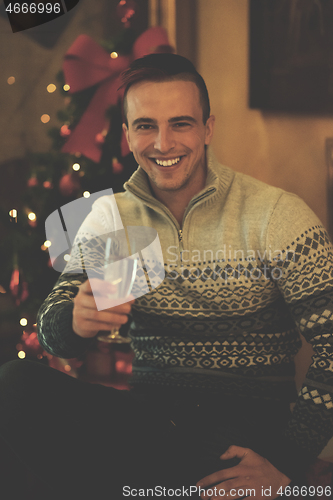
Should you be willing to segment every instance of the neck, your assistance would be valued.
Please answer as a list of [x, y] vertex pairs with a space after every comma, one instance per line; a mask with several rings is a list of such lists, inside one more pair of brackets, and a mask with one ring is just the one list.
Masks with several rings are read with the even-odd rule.
[[183, 198], [185, 197], [171, 196], [167, 193], [162, 193], [166, 196], [156, 196], [157, 199], [167, 207], [176, 219], [180, 227], [182, 227], [183, 219], [185, 211], [192, 197], [187, 199]]
[[152, 191], [155, 197], [169, 209], [176, 219], [180, 227], [182, 227], [183, 219], [185, 211], [192, 198], [204, 188], [206, 183], [206, 174], [201, 178], [197, 178], [196, 182], [191, 185], [186, 185], [179, 189], [175, 190], [162, 190], [155, 187], [157, 186], [151, 186]]

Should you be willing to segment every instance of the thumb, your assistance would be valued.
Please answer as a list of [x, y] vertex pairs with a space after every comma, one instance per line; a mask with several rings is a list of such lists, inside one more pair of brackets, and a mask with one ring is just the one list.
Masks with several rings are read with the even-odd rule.
[[228, 448], [226, 452], [223, 453], [220, 457], [220, 459], [224, 460], [229, 459], [236, 457], [241, 459], [245, 457], [248, 453], [250, 451], [249, 449], [234, 445], [233, 445]]

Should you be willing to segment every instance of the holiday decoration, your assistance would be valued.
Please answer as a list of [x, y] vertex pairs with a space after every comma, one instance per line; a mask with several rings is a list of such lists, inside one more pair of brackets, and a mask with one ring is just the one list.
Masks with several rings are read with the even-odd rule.
[[37, 226], [37, 218], [35, 213], [28, 210], [26, 211], [28, 212], [27, 214], [28, 222], [29, 226], [33, 227], [33, 228]]
[[136, 2], [133, 0], [121, 0], [118, 5], [117, 8], [117, 13], [121, 21], [124, 25], [126, 27], [130, 26], [129, 25], [129, 20], [135, 15], [137, 7]]
[[43, 182], [43, 187], [46, 189], [52, 189], [53, 185], [51, 181], [49, 180]]
[[63, 137], [67, 137], [71, 134], [71, 130], [69, 129], [68, 125], [64, 124], [60, 129], [60, 135]]
[[32, 332], [24, 331], [21, 337], [20, 342], [16, 345], [19, 355], [20, 359], [27, 357], [41, 359], [46, 354], [43, 349], [40, 345], [37, 338], [36, 328], [34, 324], [34, 329]]
[[16, 224], [17, 222], [17, 210], [15, 209], [13, 209], [9, 211], [9, 215], [11, 219], [11, 221], [15, 222]]
[[64, 359], [53, 356], [43, 350], [38, 341], [36, 327], [35, 323], [32, 328], [24, 330], [19, 342], [16, 346], [18, 352], [17, 354], [20, 359], [27, 358], [41, 360], [45, 360], [49, 366], [63, 372], [76, 378], [77, 378], [78, 374], [77, 372], [84, 362], [75, 358], [71, 359]]
[[70, 172], [72, 173], [65, 174], [60, 180], [59, 184], [59, 188], [61, 192], [64, 196], [71, 196], [77, 192], [80, 188], [80, 183], [79, 176], [74, 172]]
[[101, 145], [104, 144], [106, 135], [106, 131], [105, 133], [101, 133], [97, 134], [95, 139], [97, 144]]
[[17, 267], [15, 267], [12, 274], [9, 287], [12, 294], [15, 298], [18, 294], [18, 288], [20, 279], [19, 278], [19, 271]]
[[12, 273], [9, 288], [14, 300], [16, 306], [20, 305], [20, 303], [25, 301], [29, 296], [28, 285], [26, 281], [21, 277], [19, 269], [15, 263], [14, 265], [14, 269]]
[[113, 158], [112, 163], [112, 168], [114, 173], [116, 174], [120, 174], [123, 170], [124, 167], [123, 166], [118, 160], [117, 158]]
[[[99, 162], [101, 158], [101, 151], [95, 137], [103, 131], [109, 129], [109, 122], [105, 115], [107, 109], [118, 102], [122, 98], [123, 91], [119, 90], [120, 82], [119, 76], [127, 68], [131, 61], [157, 51], [159, 46], [169, 46], [166, 31], [160, 27], [155, 27], [147, 30], [135, 41], [131, 55], [112, 58], [106, 51], [87, 35], [79, 35], [66, 54], [63, 66], [66, 81], [70, 87], [69, 93], [73, 94], [93, 86], [99, 85], [87, 109], [62, 149], [63, 152], [72, 153], [79, 152], [95, 162]], [[122, 153], [124, 157], [130, 152], [125, 142], [122, 142]]]
[[38, 180], [36, 176], [32, 176], [28, 181], [27, 183], [28, 187], [34, 187], [38, 185]]

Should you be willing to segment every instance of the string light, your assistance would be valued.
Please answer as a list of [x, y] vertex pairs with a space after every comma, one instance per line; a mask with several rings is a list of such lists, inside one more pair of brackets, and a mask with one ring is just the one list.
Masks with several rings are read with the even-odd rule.
[[91, 194], [90, 193], [89, 191], [86, 191], [83, 193], [83, 197], [88, 198], [89, 198]]
[[10, 85], [14, 84], [16, 80], [15, 77], [12, 76], [7, 79], [7, 83]]
[[18, 355], [18, 358], [23, 359], [26, 357], [26, 353], [25, 352], [21, 350], [22, 351], [19, 351], [17, 355]]
[[63, 86], [64, 91], [66, 91], [66, 92], [70, 90], [70, 85], [66, 84]]
[[28, 214], [28, 216], [29, 220], [33, 221], [37, 220], [35, 219], [37, 218], [35, 213], [31, 212]]
[[79, 171], [81, 167], [79, 163], [75, 163], [74, 165], [73, 163], [72, 169], [75, 171]]
[[118, 53], [116, 52], [112, 52], [110, 55], [111, 58], [113, 59], [118, 58]]
[[21, 318], [20, 323], [21, 326], [27, 326], [28, 322], [26, 318]]
[[69, 254], [65, 254], [64, 257], [63, 257], [66, 262], [68, 262], [70, 259], [70, 255]]
[[50, 84], [47, 86], [47, 90], [49, 93], [53, 93], [56, 89], [56, 85], [52, 84]]
[[10, 218], [11, 216], [13, 219], [17, 219], [17, 210], [15, 209], [13, 209], [9, 211]]
[[42, 251], [46, 251], [51, 245], [51, 242], [48, 240], [46, 240], [42, 246], [41, 244], [41, 249]]
[[70, 372], [71, 370], [71, 366], [67, 364], [63, 366], [65, 367], [64, 368], [66, 372]]
[[50, 116], [47, 114], [43, 114], [40, 119], [41, 119], [42, 123], [46, 124], [47, 123], [50, 121]]

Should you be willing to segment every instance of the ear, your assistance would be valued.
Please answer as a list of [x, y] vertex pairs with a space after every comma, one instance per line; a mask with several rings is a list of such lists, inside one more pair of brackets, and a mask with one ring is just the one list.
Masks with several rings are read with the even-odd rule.
[[130, 141], [129, 132], [127, 125], [124, 122], [122, 125], [122, 128], [125, 134], [128, 144], [130, 151], [132, 152]]
[[206, 128], [205, 145], [209, 145], [212, 139], [214, 130], [215, 120], [215, 116], [211, 114], [207, 121], [205, 125]]

